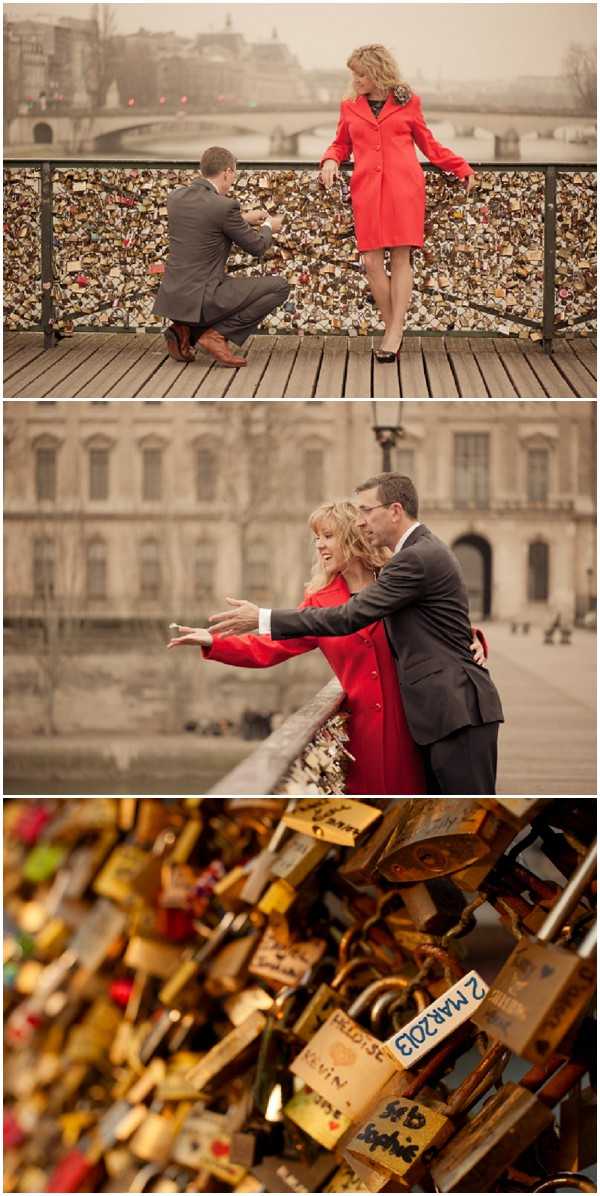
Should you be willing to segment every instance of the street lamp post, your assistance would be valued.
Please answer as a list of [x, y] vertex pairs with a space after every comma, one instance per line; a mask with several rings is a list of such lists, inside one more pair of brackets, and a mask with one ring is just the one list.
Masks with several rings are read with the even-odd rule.
[[[383, 472], [392, 472], [392, 451], [398, 442], [404, 435], [404, 429], [402, 425], [402, 410], [403, 404], [401, 400], [394, 404], [388, 400], [372, 401], [373, 417], [373, 429], [376, 440], [382, 450], [382, 466]], [[392, 411], [394, 405], [396, 410]]]

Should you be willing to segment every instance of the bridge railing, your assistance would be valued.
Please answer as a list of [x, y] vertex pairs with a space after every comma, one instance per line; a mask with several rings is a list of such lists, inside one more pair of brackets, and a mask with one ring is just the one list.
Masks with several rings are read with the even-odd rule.
[[[415, 293], [408, 332], [423, 335], [515, 335], [540, 341], [549, 349], [556, 334], [595, 329], [596, 166], [568, 164], [484, 164], [475, 164], [480, 186], [467, 200], [463, 187], [426, 163], [427, 219], [425, 249], [415, 252]], [[157, 331], [162, 323], [151, 311], [168, 250], [167, 193], [198, 172], [189, 162], [67, 160], [63, 161], [9, 160], [5, 163], [5, 320], [7, 328], [43, 330], [46, 348], [75, 331]], [[293, 287], [286, 304], [267, 320], [268, 332], [361, 335], [381, 330], [355, 243], [346, 168], [337, 186], [326, 192], [318, 183], [317, 169], [295, 162], [242, 162], [234, 193], [244, 207], [265, 206], [285, 212], [286, 226], [260, 264], [234, 252], [227, 267], [249, 275], [274, 270], [285, 274]]]
[[343, 778], [345, 747], [344, 715], [340, 716], [339, 711], [345, 695], [335, 677], [308, 702], [292, 715], [211, 790], [211, 794], [245, 795], [335, 793], [345, 792]]

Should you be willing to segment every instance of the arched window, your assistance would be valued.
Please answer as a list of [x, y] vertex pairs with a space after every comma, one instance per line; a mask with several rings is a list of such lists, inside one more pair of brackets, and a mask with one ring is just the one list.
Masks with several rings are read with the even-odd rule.
[[37, 447], [35, 457], [35, 472], [36, 496], [38, 500], [49, 500], [54, 501], [56, 497], [56, 488], [57, 472], [56, 468], [57, 458], [57, 448], [49, 445]]
[[549, 495], [550, 471], [550, 451], [545, 448], [530, 448], [527, 453], [527, 480], [528, 500], [532, 503], [546, 503]]
[[140, 592], [142, 597], [152, 599], [159, 597], [161, 588], [161, 571], [160, 550], [158, 542], [153, 539], [147, 539], [141, 543], [140, 568]]
[[269, 583], [271, 566], [267, 544], [262, 540], [257, 539], [249, 543], [246, 552], [244, 566], [244, 591], [252, 602], [261, 602], [268, 598], [271, 587]]
[[33, 546], [33, 590], [35, 598], [53, 598], [55, 594], [55, 553], [53, 541], [46, 537], [42, 537], [35, 540]]
[[163, 455], [161, 447], [143, 447], [142, 452], [142, 496], [144, 501], [156, 501], [162, 498], [162, 461]]
[[215, 591], [215, 554], [213, 542], [207, 541], [198, 541], [195, 546], [194, 555], [194, 596], [201, 600], [211, 597]]
[[307, 447], [303, 454], [303, 465], [304, 499], [309, 503], [314, 505], [323, 501], [325, 494], [325, 456], [323, 448], [317, 447]]
[[215, 453], [211, 448], [201, 447], [196, 450], [196, 488], [197, 500], [201, 502], [215, 500], [217, 487], [217, 458]]
[[91, 500], [107, 500], [109, 496], [109, 448], [103, 447], [93, 447], [89, 449], [89, 495]]
[[87, 596], [92, 599], [104, 599], [107, 595], [107, 555], [105, 542], [99, 538], [89, 542], [87, 546], [86, 563], [86, 588]]
[[538, 540], [529, 544], [528, 557], [528, 602], [547, 602], [549, 595], [549, 545], [544, 541]]

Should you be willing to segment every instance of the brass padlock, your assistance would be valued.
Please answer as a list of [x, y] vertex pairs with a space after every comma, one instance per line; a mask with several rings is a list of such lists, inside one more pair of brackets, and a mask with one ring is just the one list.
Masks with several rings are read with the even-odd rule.
[[314, 871], [328, 854], [331, 848], [329, 844], [322, 842], [300, 832], [296, 832], [276, 856], [271, 868], [271, 875], [285, 881], [295, 889]]
[[407, 989], [411, 981], [403, 977], [390, 977], [372, 983], [352, 1004], [347, 1013], [340, 1009], [334, 1010], [291, 1065], [292, 1072], [353, 1120], [360, 1116], [362, 1110], [394, 1074], [395, 1065], [383, 1045], [353, 1019], [384, 991], [391, 989]]
[[343, 999], [340, 991], [350, 977], [357, 972], [377, 972], [381, 978], [380, 968], [372, 961], [365, 957], [358, 957], [348, 961], [339, 968], [330, 984], [322, 983], [302, 1011], [293, 1027], [293, 1033], [304, 1042], [309, 1042], [319, 1028], [327, 1019], [333, 1010], [342, 1006]]
[[[587, 1070], [586, 1063], [568, 1062], [541, 1089], [549, 1069], [534, 1066], [518, 1084], [507, 1082], [484, 1105], [470, 1122], [460, 1130], [433, 1162], [430, 1169], [438, 1192], [483, 1192], [492, 1190], [500, 1176], [554, 1120], [551, 1108], [565, 1096]], [[556, 1058], [552, 1070], [561, 1064]]]
[[408, 914], [417, 930], [433, 935], [441, 935], [456, 925], [466, 905], [465, 896], [453, 881], [445, 877], [438, 877], [426, 880], [416, 884], [403, 886], [400, 893]]
[[491, 1036], [503, 1042], [518, 1054], [533, 1062], [542, 1062], [556, 1050], [584, 1010], [595, 989], [596, 970], [591, 960], [596, 944], [596, 926], [587, 935], [576, 953], [552, 943], [594, 876], [596, 865], [596, 848], [595, 844], [580, 865], [544, 922], [536, 940], [523, 936], [493, 982], [486, 998], [474, 1015], [474, 1021]]
[[285, 813], [282, 820], [284, 824], [294, 829], [328, 843], [353, 847], [363, 832], [381, 817], [381, 811], [355, 799], [338, 800], [330, 798], [299, 798], [294, 809]]
[[379, 1171], [383, 1180], [393, 1177], [411, 1185], [420, 1183], [434, 1151], [450, 1139], [454, 1133], [456, 1120], [465, 1115], [497, 1079], [508, 1058], [508, 1052], [495, 1043], [461, 1083], [446, 1105], [436, 1103], [436, 1107], [414, 1099], [424, 1089], [429, 1073], [427, 1067], [407, 1084], [402, 1095], [394, 1099], [384, 1096], [355, 1129], [353, 1137], [346, 1143], [343, 1153], [352, 1166], [352, 1161], [366, 1160], [376, 1176]]
[[414, 799], [401, 826], [394, 833], [379, 862], [378, 870], [387, 880], [405, 883], [424, 881], [434, 877], [452, 874], [476, 862], [488, 854], [499, 829], [505, 829], [496, 816], [484, 808], [475, 800], [455, 799], [450, 802], [440, 799]]
[[384, 812], [380, 821], [370, 830], [369, 835], [349, 852], [346, 859], [339, 869], [339, 874], [341, 878], [355, 885], [370, 885], [375, 879], [378, 863], [392, 836], [398, 827], [402, 826], [407, 817], [412, 803], [407, 799], [398, 799]]

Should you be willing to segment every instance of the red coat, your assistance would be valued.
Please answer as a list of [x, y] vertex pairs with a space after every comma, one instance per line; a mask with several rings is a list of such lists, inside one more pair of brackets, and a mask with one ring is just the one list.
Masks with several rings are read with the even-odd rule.
[[[357, 795], [401, 795], [425, 793], [423, 766], [419, 750], [412, 739], [406, 721], [394, 663], [388, 643], [383, 622], [376, 622], [351, 635], [342, 637], [305, 637], [276, 641], [256, 635], [220, 638], [216, 635], [211, 648], [202, 650], [206, 658], [229, 664], [254, 668], [269, 667], [317, 648], [322, 651], [347, 694], [344, 708], [350, 715], [348, 749], [357, 761], [348, 768], [347, 793]], [[346, 602], [351, 594], [344, 579], [339, 576], [321, 590], [305, 598], [301, 606], [335, 606]]]
[[413, 94], [406, 104], [397, 104], [391, 92], [379, 116], [375, 117], [365, 96], [342, 102], [335, 140], [325, 152], [322, 159], [332, 158], [340, 163], [354, 154], [354, 167], [350, 184], [358, 248], [360, 252], [397, 246], [422, 246], [424, 241], [425, 177], [415, 153], [415, 143], [432, 163], [462, 179], [475, 172], [465, 160], [437, 142], [425, 123], [419, 97]]

